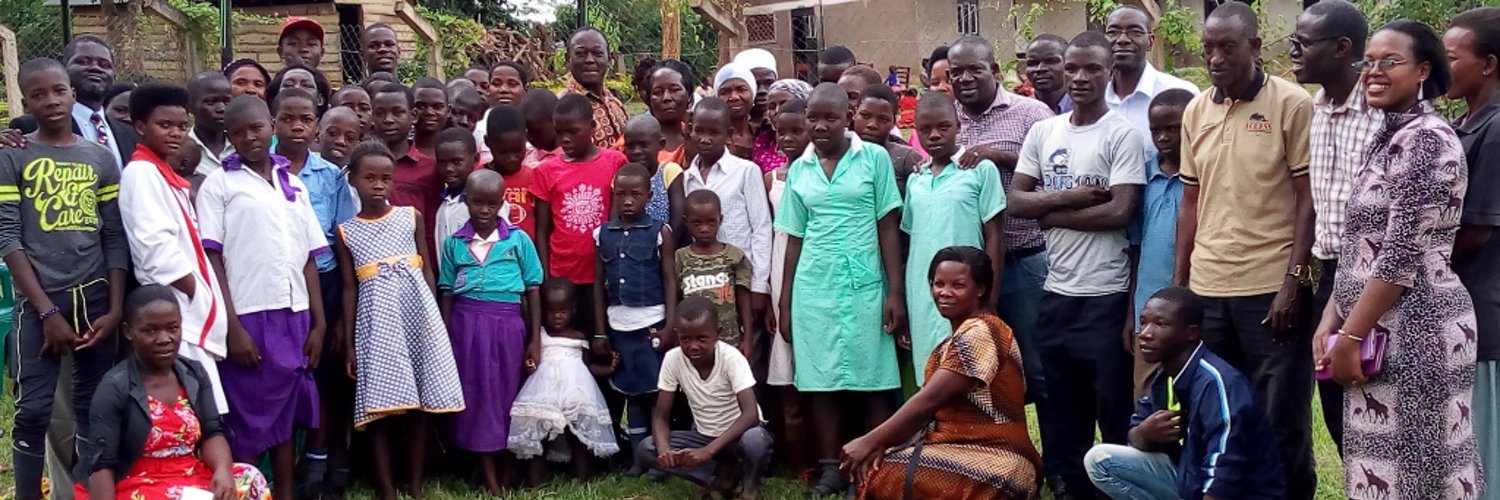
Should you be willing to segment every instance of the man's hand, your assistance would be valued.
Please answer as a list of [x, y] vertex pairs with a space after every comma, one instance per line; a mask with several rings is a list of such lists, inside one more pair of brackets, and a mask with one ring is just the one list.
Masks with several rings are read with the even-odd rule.
[[1158, 444], [1170, 444], [1178, 442], [1183, 434], [1181, 427], [1182, 422], [1180, 411], [1172, 411], [1160, 410], [1147, 417], [1137, 428], [1139, 435], [1149, 443]]
[[231, 322], [227, 338], [228, 357], [234, 363], [242, 368], [251, 369], [257, 369], [261, 358], [252, 338], [241, 325]]
[[64, 356], [72, 352], [80, 340], [75, 329], [59, 314], [54, 314], [43, 321], [43, 338], [42, 355], [59, 356]]
[[90, 348], [96, 345], [101, 341], [111, 335], [122, 321], [119, 313], [111, 312], [93, 321], [90, 330], [83, 335], [82, 339], [80, 339], [76, 348], [78, 350]]
[[1082, 209], [1106, 203], [1112, 199], [1112, 195], [1109, 190], [1098, 186], [1078, 185], [1072, 188], [1062, 191], [1058, 196], [1070, 208], [1076, 210]]
[[970, 169], [978, 165], [981, 160], [988, 159], [1005, 169], [1004, 165], [1014, 165], [1018, 159], [1018, 155], [1013, 152], [1004, 151], [993, 145], [982, 145], [970, 148], [966, 148], [964, 154], [958, 159], [958, 166], [962, 169]]
[[1266, 317], [1262, 320], [1262, 325], [1268, 325], [1272, 331], [1272, 340], [1276, 343], [1284, 343], [1292, 339], [1293, 329], [1296, 323], [1298, 298], [1302, 287], [1299, 280], [1292, 276], [1287, 276], [1281, 288], [1275, 296]]
[[0, 149], [8, 148], [23, 149], [26, 147], [26, 139], [24, 134], [20, 130], [14, 129], [6, 129], [0, 132]]

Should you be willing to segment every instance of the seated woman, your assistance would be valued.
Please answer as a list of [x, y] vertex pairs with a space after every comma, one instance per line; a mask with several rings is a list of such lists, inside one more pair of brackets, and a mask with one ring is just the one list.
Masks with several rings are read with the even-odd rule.
[[122, 330], [132, 347], [132, 355], [105, 375], [94, 397], [88, 449], [75, 472], [79, 478], [87, 477], [89, 498], [94, 500], [123, 498], [179, 499], [194, 489], [211, 492], [215, 500], [262, 500], [271, 498], [265, 479], [253, 466], [233, 463], [207, 373], [197, 362], [178, 358], [181, 316], [172, 289], [159, 285], [146, 285], [126, 296]]
[[981, 249], [955, 246], [937, 251], [927, 274], [939, 313], [952, 322], [954, 334], [935, 347], [925, 367], [926, 384], [884, 424], [843, 446], [842, 468], [854, 478], [858, 498], [1031, 499], [1039, 493], [1040, 457], [1028, 436], [1024, 410], [1024, 383], [1020, 354], [1009, 327], [983, 307], [989, 303], [993, 271], [990, 260]]

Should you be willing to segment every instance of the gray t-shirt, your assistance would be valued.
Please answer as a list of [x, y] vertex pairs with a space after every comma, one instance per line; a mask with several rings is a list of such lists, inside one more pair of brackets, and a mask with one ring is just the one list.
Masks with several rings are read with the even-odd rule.
[[[1472, 119], [1456, 127], [1464, 147], [1469, 170], [1468, 188], [1464, 201], [1461, 223], [1465, 225], [1500, 226], [1500, 103], [1492, 102], [1474, 113]], [[1455, 268], [1456, 273], [1471, 295], [1477, 319], [1478, 337], [1477, 359], [1481, 361], [1500, 360], [1500, 234], [1491, 237], [1480, 251]]]
[[[1145, 179], [1142, 140], [1129, 121], [1118, 113], [1110, 111], [1094, 124], [1083, 126], [1071, 125], [1069, 113], [1039, 122], [1028, 131], [1015, 172], [1039, 179], [1038, 189], [1047, 192], [1063, 191], [1078, 185], [1092, 185], [1107, 188], [1119, 185], [1144, 185]], [[1125, 228], [1108, 231], [1085, 231], [1063, 228], [1052, 228], [1045, 231], [1050, 269], [1043, 289], [1065, 296], [1084, 297], [1098, 296], [1128, 291], [1128, 258], [1125, 251], [1129, 244]]]
[[129, 262], [128, 245], [119, 213], [120, 173], [112, 154], [102, 146], [78, 137], [73, 144], [61, 147], [47, 144], [30, 134], [24, 149], [0, 149], [0, 255], [7, 255], [16, 250], [25, 250], [43, 290], [50, 293], [107, 277], [107, 269], [126, 269]]

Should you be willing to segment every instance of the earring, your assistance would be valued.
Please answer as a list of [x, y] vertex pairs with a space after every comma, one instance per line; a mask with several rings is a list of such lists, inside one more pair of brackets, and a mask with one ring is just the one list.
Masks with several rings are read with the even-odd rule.
[[1425, 90], [1425, 79], [1419, 79], [1419, 87], [1418, 100], [1419, 102], [1425, 100], [1424, 92]]

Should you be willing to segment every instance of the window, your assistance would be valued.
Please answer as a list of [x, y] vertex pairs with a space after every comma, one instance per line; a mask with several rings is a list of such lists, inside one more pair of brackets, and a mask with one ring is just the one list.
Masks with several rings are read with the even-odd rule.
[[977, 0], [957, 0], [958, 30], [960, 34], [967, 35], [979, 35], [978, 8]]
[[773, 14], [761, 14], [746, 16], [746, 26], [748, 34], [748, 41], [751, 43], [767, 43], [776, 41], [776, 30]]

